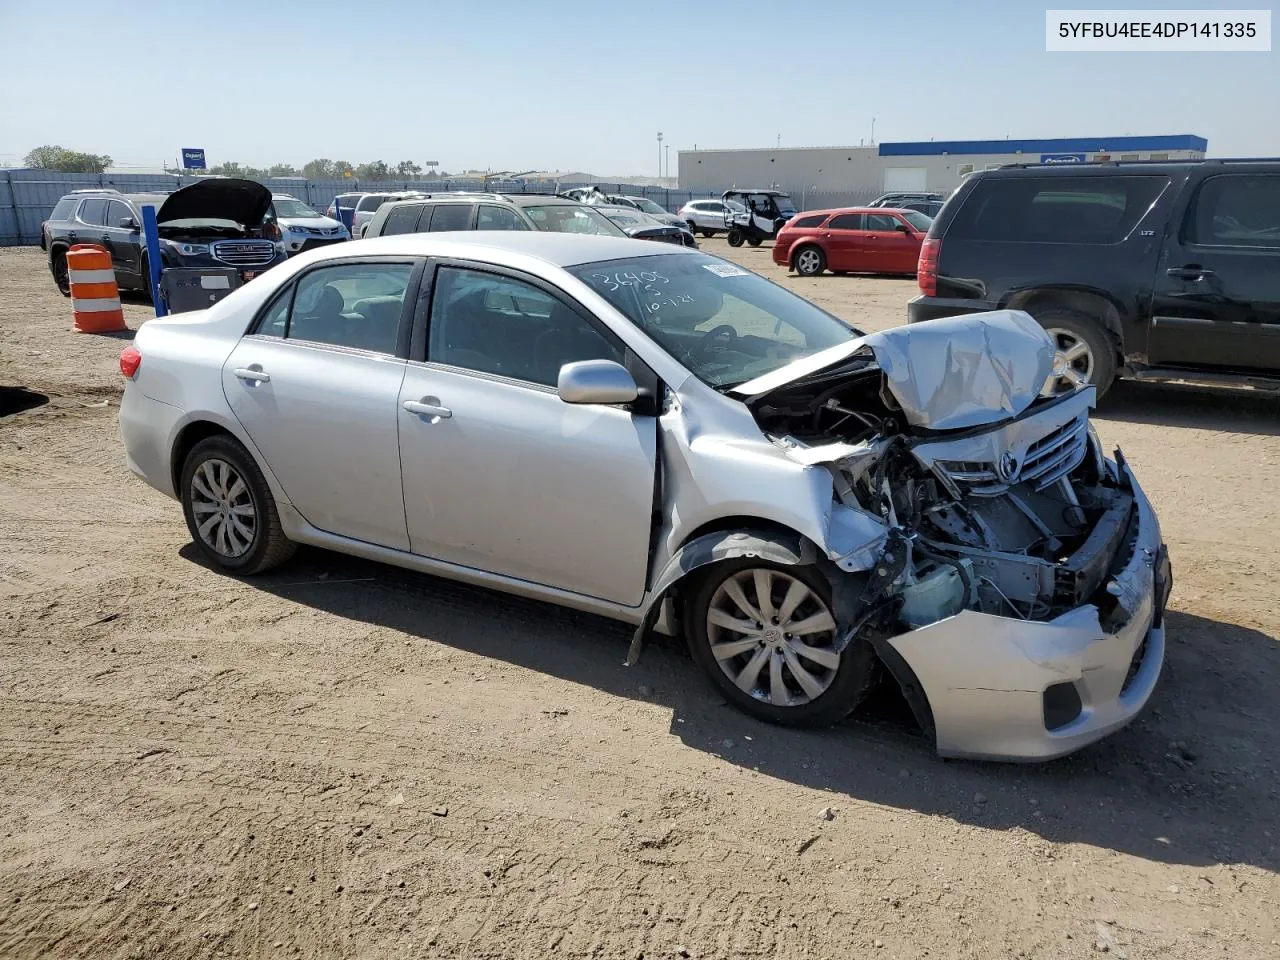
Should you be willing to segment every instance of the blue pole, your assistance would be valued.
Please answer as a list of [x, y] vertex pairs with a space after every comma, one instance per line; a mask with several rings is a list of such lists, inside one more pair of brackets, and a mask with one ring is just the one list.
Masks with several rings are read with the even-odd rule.
[[141, 209], [145, 242], [148, 255], [150, 289], [156, 316], [162, 317], [168, 314], [167, 306], [161, 296], [159, 287], [162, 264], [162, 256], [155, 207], [151, 205], [144, 205]]

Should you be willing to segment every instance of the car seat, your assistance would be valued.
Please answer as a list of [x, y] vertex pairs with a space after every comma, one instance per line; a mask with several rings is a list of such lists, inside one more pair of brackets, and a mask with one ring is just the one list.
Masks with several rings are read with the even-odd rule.
[[528, 379], [542, 384], [556, 385], [561, 367], [566, 363], [594, 359], [618, 359], [618, 351], [599, 333], [572, 310], [557, 302], [552, 308], [548, 321], [548, 327], [534, 340], [532, 369], [529, 370]]

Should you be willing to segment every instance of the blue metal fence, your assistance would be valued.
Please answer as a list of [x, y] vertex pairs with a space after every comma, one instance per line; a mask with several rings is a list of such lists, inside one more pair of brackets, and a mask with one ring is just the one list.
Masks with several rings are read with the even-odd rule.
[[[170, 174], [65, 174], [42, 170], [0, 170], [0, 246], [40, 243], [40, 223], [47, 218], [59, 198], [76, 189], [113, 188], [123, 193], [167, 193], [198, 181], [198, 177]], [[491, 179], [360, 181], [356, 179], [318, 180], [283, 178], [263, 181], [273, 192], [292, 195], [322, 212], [339, 193], [414, 190], [433, 192], [460, 190], [512, 193], [561, 191], [590, 184], [565, 182], [549, 184]], [[691, 200], [718, 197], [724, 191], [691, 191], [616, 182], [595, 182], [604, 192], [647, 197], [672, 213]], [[854, 205], [872, 199], [872, 192], [818, 193], [793, 189], [792, 197], [801, 210]]]

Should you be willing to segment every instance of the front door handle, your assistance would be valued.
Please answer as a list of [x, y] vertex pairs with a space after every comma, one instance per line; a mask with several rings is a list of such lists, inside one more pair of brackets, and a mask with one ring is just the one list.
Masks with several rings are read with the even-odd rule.
[[1171, 277], [1192, 280], [1198, 280], [1216, 276], [1213, 270], [1194, 265], [1189, 266], [1170, 268], [1165, 273]]
[[424, 402], [435, 398], [424, 398], [423, 402], [410, 400], [404, 402], [403, 406], [405, 410], [413, 414], [433, 419], [448, 419], [452, 417], [452, 410], [437, 403]]
[[236, 368], [233, 372], [235, 376], [243, 381], [254, 382], [270, 382], [271, 376], [260, 368], [254, 368]]

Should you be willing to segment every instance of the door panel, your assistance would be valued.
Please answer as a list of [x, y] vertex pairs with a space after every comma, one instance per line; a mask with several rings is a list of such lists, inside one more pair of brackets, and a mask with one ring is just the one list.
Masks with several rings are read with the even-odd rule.
[[822, 233], [826, 244], [828, 267], [833, 270], [856, 270], [867, 269], [861, 265], [862, 252], [860, 240], [862, 231], [863, 214], [841, 214], [832, 218]]
[[918, 258], [916, 254], [917, 246], [913, 240], [899, 229], [901, 222], [895, 216], [888, 214], [869, 214], [866, 218], [866, 229], [863, 236], [867, 253], [865, 269], [875, 272], [891, 273], [914, 272]]
[[[397, 400], [406, 365], [403, 360], [252, 336], [242, 339], [223, 367], [223, 388], [231, 408], [265, 458], [291, 502], [307, 521], [321, 530], [388, 547], [408, 550], [401, 488], [397, 420]], [[269, 375], [268, 382], [245, 378], [254, 370]]]
[[1153, 281], [1152, 320], [1148, 351], [1150, 363], [1215, 367], [1273, 372], [1280, 370], [1280, 175], [1226, 174], [1207, 178], [1194, 192], [1177, 233], [1168, 238]]
[[[411, 364], [398, 403], [405, 514], [413, 553], [632, 606], [640, 604], [646, 585], [656, 461], [656, 420], [615, 407], [566, 404], [553, 391], [437, 366]], [[403, 404], [427, 404], [425, 413], [408, 411]]]
[[120, 226], [121, 219], [134, 216], [131, 210], [126, 204], [119, 201], [110, 201], [108, 205], [104, 238], [111, 255], [114, 269], [119, 273], [130, 275], [130, 279], [139, 279], [141, 274], [140, 257], [141, 245], [140, 232]]

